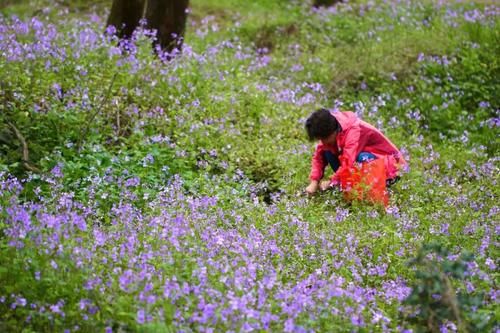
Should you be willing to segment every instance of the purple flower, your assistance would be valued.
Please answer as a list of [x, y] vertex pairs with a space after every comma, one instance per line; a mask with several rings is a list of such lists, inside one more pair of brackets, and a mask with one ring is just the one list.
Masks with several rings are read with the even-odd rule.
[[55, 304], [50, 306], [49, 308], [54, 314], [58, 314], [62, 316], [64, 316], [64, 312], [62, 311], [62, 307], [64, 304], [64, 303], [61, 299], [59, 302]]
[[284, 332], [289, 333], [293, 332], [295, 327], [294, 320], [293, 318], [290, 318], [286, 320], [284, 324]]
[[117, 30], [114, 26], [110, 25], [106, 27], [105, 33], [110, 36], [115, 34]]
[[490, 103], [486, 101], [482, 101], [479, 103], [479, 107], [482, 108], [486, 108], [490, 107]]
[[144, 309], [139, 309], [137, 313], [137, 317], [136, 319], [137, 323], [142, 324], [144, 324], [146, 320], [146, 314]]
[[135, 187], [139, 185], [140, 183], [140, 179], [137, 177], [133, 177], [128, 179], [127, 180], [125, 183], [125, 187]]
[[22, 297], [18, 298], [16, 300], [17, 305], [20, 305], [21, 307], [25, 307], [27, 303], [26, 299]]
[[494, 261], [490, 258], [488, 258], [490, 257], [486, 258], [485, 263], [487, 267], [491, 270], [495, 271], [496, 269], [496, 265]]
[[128, 269], [119, 277], [119, 285], [121, 290], [128, 292], [129, 290], [129, 285], [133, 282], [133, 278], [134, 274], [133, 274], [132, 270]]
[[57, 164], [51, 171], [51, 174], [56, 178], [62, 178], [63, 176], [63, 174], [61, 168], [62, 165], [61, 164]]
[[152, 295], [148, 295], [146, 299], [146, 302], [149, 304], [154, 304], [156, 301], [156, 296]]
[[351, 316], [351, 322], [353, 325], [362, 327], [365, 326], [365, 323], [362, 316], [358, 314], [354, 314], [352, 315]]
[[445, 235], [450, 235], [449, 230], [449, 224], [447, 223], [443, 223], [441, 226], [440, 232]]
[[338, 222], [342, 222], [347, 219], [348, 216], [350, 215], [349, 210], [350, 209], [338, 207], [336, 210], [336, 221]]
[[471, 22], [473, 23], [477, 21], [480, 21], [483, 17], [483, 15], [476, 9], [473, 10], [464, 12], [464, 18], [467, 22]]

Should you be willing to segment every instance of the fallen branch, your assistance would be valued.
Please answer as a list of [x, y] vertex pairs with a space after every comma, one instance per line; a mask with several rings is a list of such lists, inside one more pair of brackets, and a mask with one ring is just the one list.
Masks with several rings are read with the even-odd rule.
[[29, 160], [29, 152], [28, 145], [26, 140], [22, 134], [13, 123], [9, 122], [7, 122], [7, 123], [12, 130], [15, 135], [20, 142], [22, 146], [22, 160], [24, 168], [28, 170], [34, 172], [39, 173], [42, 171], [41, 170], [32, 164]]

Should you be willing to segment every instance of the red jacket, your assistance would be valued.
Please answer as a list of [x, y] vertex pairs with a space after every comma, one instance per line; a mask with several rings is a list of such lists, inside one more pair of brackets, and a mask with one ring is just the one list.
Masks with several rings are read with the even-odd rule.
[[[336, 118], [342, 129], [337, 135], [336, 140], [336, 146], [326, 145], [320, 142], [317, 146], [312, 159], [312, 166], [310, 175], [310, 179], [318, 181], [323, 177], [324, 170], [328, 163], [323, 155], [324, 151], [330, 151], [341, 159], [341, 168], [346, 166], [352, 166], [360, 152], [368, 152], [373, 154], [378, 158], [384, 159], [386, 168], [386, 176], [388, 180], [397, 176], [400, 170], [406, 163], [402, 155], [395, 145], [376, 128], [360, 119], [352, 112], [332, 112], [332, 116]], [[337, 173], [331, 177], [331, 182], [338, 182]]]

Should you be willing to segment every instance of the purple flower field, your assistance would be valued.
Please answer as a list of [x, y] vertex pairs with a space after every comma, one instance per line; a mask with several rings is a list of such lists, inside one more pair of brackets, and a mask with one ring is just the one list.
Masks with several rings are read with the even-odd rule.
[[[449, 260], [455, 260], [465, 250], [474, 253], [462, 281], [453, 281], [453, 289], [481, 299], [465, 318], [473, 322], [480, 314], [486, 331], [499, 331], [498, 320], [499, 173], [498, 136], [499, 111], [497, 41], [500, 7], [492, 3], [393, 1], [346, 2], [329, 8], [313, 9], [308, 2], [292, 1], [220, 1], [192, 1], [183, 50], [170, 61], [151, 52], [151, 31], [140, 28], [129, 41], [119, 41], [105, 25], [109, 6], [93, 6], [79, 11], [65, 4], [53, 4], [32, 15], [20, 5], [0, 12], [0, 316], [0, 331], [11, 332], [424, 332], [407, 319], [422, 316], [420, 309], [404, 304], [417, 280], [416, 268], [409, 263], [424, 243], [439, 242], [450, 250]], [[320, 106], [352, 111], [384, 131], [396, 142], [410, 164], [401, 181], [390, 190], [390, 205], [386, 208], [344, 203], [341, 193], [329, 192], [310, 198], [303, 195], [314, 145], [307, 142], [302, 123], [310, 112]], [[440, 322], [440, 332], [460, 331], [457, 321]]]

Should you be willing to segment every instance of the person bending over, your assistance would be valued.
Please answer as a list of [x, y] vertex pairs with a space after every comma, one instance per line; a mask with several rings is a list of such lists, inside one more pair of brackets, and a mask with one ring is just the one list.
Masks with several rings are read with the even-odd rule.
[[[358, 118], [355, 113], [348, 111], [343, 112], [333, 111], [322, 108], [312, 113], [306, 121], [305, 126], [309, 139], [313, 141], [319, 140], [312, 158], [312, 165], [310, 175], [310, 183], [305, 190], [309, 194], [313, 194], [319, 190], [325, 190], [339, 184], [338, 174], [341, 168], [351, 167], [356, 163], [364, 163], [376, 159], [383, 159], [385, 163], [386, 175], [386, 182], [388, 186], [394, 184], [399, 178], [400, 171], [406, 162], [397, 147], [380, 131], [368, 123]], [[330, 180], [322, 181], [325, 169], [329, 163], [334, 172]]]

